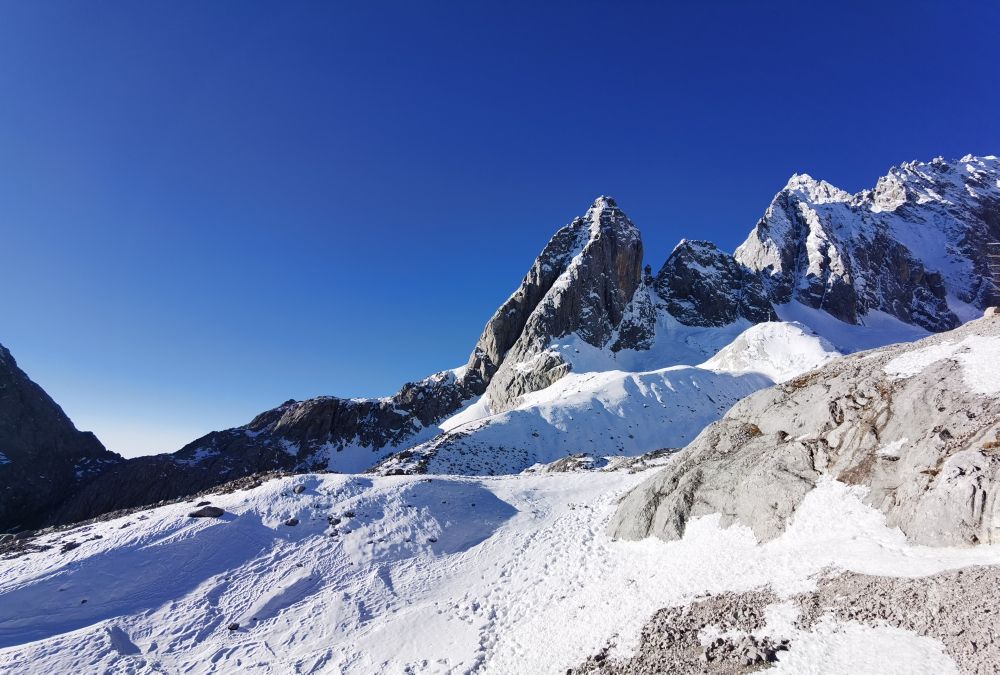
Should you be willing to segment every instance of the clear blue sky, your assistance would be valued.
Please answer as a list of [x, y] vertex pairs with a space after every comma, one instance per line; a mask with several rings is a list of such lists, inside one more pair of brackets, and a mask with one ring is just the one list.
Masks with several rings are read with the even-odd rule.
[[679, 238], [711, 238], [728, 250], [738, 245], [792, 172], [807, 172], [851, 191], [869, 186], [892, 164], [911, 159], [1000, 152], [1000, 80], [997, 59], [1000, 11], [996, 2], [777, 3], [181, 2], [1, 2], [0, 13], [0, 339], [82, 428], [94, 430], [110, 448], [128, 454], [173, 450], [206, 431], [236, 425], [284, 400], [322, 394], [383, 395], [405, 381], [463, 363], [486, 320], [512, 290], [554, 230], [583, 212], [597, 194], [613, 194], [644, 233], [648, 262], [657, 268]]

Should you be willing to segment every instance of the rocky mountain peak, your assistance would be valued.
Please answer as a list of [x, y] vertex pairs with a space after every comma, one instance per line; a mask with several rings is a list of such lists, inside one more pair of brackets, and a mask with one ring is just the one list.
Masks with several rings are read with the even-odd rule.
[[677, 245], [654, 279], [654, 288], [665, 303], [667, 311], [683, 324], [697, 326], [723, 326], [743, 318], [754, 323], [771, 320], [776, 316], [767, 298], [760, 276], [739, 264], [730, 254], [724, 252], [711, 242], [685, 239]]
[[523, 394], [547, 386], [569, 371], [569, 365], [546, 349], [553, 339], [573, 333], [592, 345], [600, 347], [610, 340], [642, 280], [643, 249], [640, 233], [612, 198], [603, 196], [597, 199], [584, 215], [559, 230], [539, 256], [517, 290], [490, 320], [471, 357], [468, 370], [481, 373], [489, 383], [486, 393], [494, 410], [505, 410]]
[[818, 180], [805, 173], [795, 173], [789, 180], [783, 190], [785, 192], [797, 194], [810, 201], [817, 203], [842, 202], [850, 201], [853, 196], [823, 180]]

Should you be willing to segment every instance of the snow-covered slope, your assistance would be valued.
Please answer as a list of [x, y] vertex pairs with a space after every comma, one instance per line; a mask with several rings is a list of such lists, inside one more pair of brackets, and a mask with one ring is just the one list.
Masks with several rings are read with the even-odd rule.
[[[517, 408], [494, 415], [482, 402], [447, 421], [448, 431], [429, 442], [415, 446], [378, 466], [381, 473], [418, 472], [488, 475], [519, 472], [536, 463], [548, 463], [565, 456], [581, 453], [596, 457], [638, 454], [686, 445], [707, 425], [722, 416], [732, 405], [754, 391], [810, 370], [840, 355], [830, 344], [801, 325], [776, 322], [753, 325], [701, 366], [670, 366], [649, 371], [631, 372], [608, 368], [614, 362], [607, 353], [572, 342], [555, 345], [573, 366], [571, 372], [547, 388], [522, 396]], [[664, 351], [659, 354], [670, 362], [671, 356]]]
[[[514, 476], [480, 479], [454, 477], [307, 475], [269, 481], [256, 489], [210, 498], [227, 513], [219, 519], [186, 517], [194, 504], [177, 504], [29, 540], [38, 550], [0, 563], [0, 671], [15, 673], [500, 673], [504, 675], [562, 672], [610, 645], [612, 658], [633, 652], [642, 626], [657, 609], [768, 584], [784, 597], [811, 589], [832, 568], [881, 575], [918, 576], [975, 564], [1000, 564], [1000, 549], [930, 549], [912, 546], [875, 511], [863, 505], [860, 490], [830, 481], [812, 491], [785, 535], [763, 546], [743, 527], [720, 528], [717, 516], [694, 521], [682, 541], [612, 542], [603, 532], [619, 496], [645, 477], [623, 471]], [[938, 640], [913, 632], [833, 618], [815, 629], [795, 627], [796, 607], [778, 597], [768, 609], [769, 631], [792, 642], [778, 657], [779, 672], [869, 672], [957, 672]]]
[[822, 365], [840, 354], [831, 343], [802, 324], [779, 322], [760, 323], [747, 330], [700, 367], [718, 372], [739, 373], [761, 373], [774, 382], [782, 382]]

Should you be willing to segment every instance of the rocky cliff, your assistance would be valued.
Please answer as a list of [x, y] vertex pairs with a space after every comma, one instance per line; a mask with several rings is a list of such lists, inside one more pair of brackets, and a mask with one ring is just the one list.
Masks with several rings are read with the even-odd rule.
[[14, 358], [6, 348], [0, 345], [0, 533], [39, 526], [71, 494], [98, 474], [122, 463], [122, 457], [107, 450], [91, 432], [79, 432], [60, 407], [19, 368]]

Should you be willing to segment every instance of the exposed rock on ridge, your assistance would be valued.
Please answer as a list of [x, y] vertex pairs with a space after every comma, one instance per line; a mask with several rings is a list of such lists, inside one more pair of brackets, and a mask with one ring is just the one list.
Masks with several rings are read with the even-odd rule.
[[553, 339], [574, 333], [591, 345], [601, 347], [610, 340], [642, 280], [643, 249], [639, 232], [610, 196], [597, 199], [585, 216], [577, 219], [557, 232], [517, 291], [490, 321], [470, 361], [469, 369], [477, 370], [502, 360], [485, 392], [495, 413], [510, 409], [520, 395], [549, 386], [571, 369], [558, 355], [546, 350]]
[[931, 545], [956, 545], [1000, 542], [1000, 386], [983, 379], [1000, 354], [1000, 319], [986, 317], [945, 334], [843, 358], [781, 385], [760, 391], [736, 404], [722, 419], [706, 428], [670, 465], [626, 495], [608, 527], [616, 538], [635, 539], [652, 535], [669, 540], [681, 537], [690, 518], [719, 512], [725, 524], [739, 522], [752, 528], [759, 539], [770, 539], [782, 531], [804, 497], [824, 477], [869, 488], [864, 501], [885, 513], [890, 526], [898, 526], [913, 542]]
[[682, 240], [671, 254], [657, 275], [655, 281], [656, 292], [665, 301], [667, 311], [683, 324], [697, 326], [724, 326], [742, 318], [754, 323], [778, 319], [767, 297], [760, 275], [746, 268], [709, 241]]

